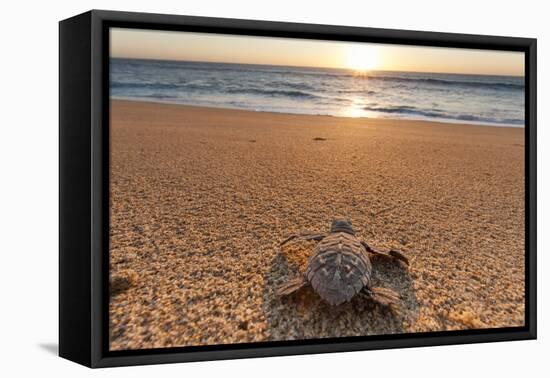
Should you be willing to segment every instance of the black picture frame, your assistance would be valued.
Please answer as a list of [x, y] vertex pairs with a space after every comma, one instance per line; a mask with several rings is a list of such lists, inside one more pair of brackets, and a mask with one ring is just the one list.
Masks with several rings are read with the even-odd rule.
[[[241, 358], [395, 348], [532, 339], [536, 338], [536, 63], [536, 39], [320, 25], [213, 18], [93, 10], [60, 22], [59, 27], [59, 186], [60, 221], [59, 229], [59, 356], [90, 367], [100, 367]], [[451, 331], [328, 339], [119, 351], [108, 351], [108, 318], [109, 136], [109, 49], [109, 27], [117, 27], [246, 35], [368, 42], [516, 51], [525, 52], [525, 142], [525, 190], [526, 230], [525, 279], [525, 327], [459, 331]]]

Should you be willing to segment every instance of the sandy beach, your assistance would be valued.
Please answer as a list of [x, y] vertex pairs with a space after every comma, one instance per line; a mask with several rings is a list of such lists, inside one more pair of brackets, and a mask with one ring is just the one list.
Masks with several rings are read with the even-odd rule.
[[[297, 115], [114, 100], [111, 109], [111, 218], [110, 267], [111, 273], [110, 328], [110, 349], [117, 350], [415, 332], [522, 326], [524, 321], [524, 130], [520, 128], [450, 124], [435, 122]], [[400, 307], [393, 310], [382, 307], [361, 296], [333, 309], [308, 288], [283, 300], [275, 295], [275, 287], [303, 269], [315, 242], [296, 242], [279, 249], [279, 242], [288, 234], [305, 230], [326, 231], [334, 215], [351, 218], [358, 235], [379, 249], [400, 248], [411, 260], [410, 268], [374, 259], [374, 284], [394, 289], [403, 297]]]

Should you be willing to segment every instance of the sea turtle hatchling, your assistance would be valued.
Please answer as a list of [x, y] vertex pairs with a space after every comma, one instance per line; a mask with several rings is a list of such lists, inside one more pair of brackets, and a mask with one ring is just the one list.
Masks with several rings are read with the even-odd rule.
[[277, 289], [278, 296], [286, 296], [309, 284], [319, 296], [331, 305], [337, 305], [349, 301], [358, 293], [363, 291], [374, 300], [384, 305], [391, 305], [399, 302], [400, 298], [399, 294], [390, 289], [371, 286], [372, 268], [369, 253], [382, 256], [408, 264], [408, 260], [400, 251], [394, 250], [384, 252], [373, 249], [365, 242], [357, 238], [349, 220], [345, 219], [333, 219], [329, 233], [322, 234], [304, 233], [291, 235], [282, 242], [281, 246], [294, 239], [314, 240], [319, 242], [315, 247], [313, 252], [308, 261], [305, 272], [294, 278], [280, 285]]

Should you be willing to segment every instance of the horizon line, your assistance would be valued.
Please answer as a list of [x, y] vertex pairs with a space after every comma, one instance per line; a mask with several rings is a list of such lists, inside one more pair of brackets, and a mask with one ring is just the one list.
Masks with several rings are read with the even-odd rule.
[[[283, 67], [295, 68], [322, 69], [342, 70], [343, 71], [359, 72], [351, 68], [341, 67], [307, 66], [291, 65], [268, 64], [260, 63], [242, 63], [232, 62], [212, 61], [190, 60], [159, 58], [128, 57], [120, 56], [111, 56], [110, 54], [109, 59], [119, 59], [138, 60], [155, 61], [178, 62], [204, 63], [221, 64], [245, 65], [258, 66]], [[477, 76], [486, 76], [509, 77], [525, 77], [525, 72], [523, 75], [503, 74], [464, 73], [437, 71], [401, 71], [395, 70], [373, 69], [364, 72], [395, 72], [418, 73], [450, 74], [454, 75]]]

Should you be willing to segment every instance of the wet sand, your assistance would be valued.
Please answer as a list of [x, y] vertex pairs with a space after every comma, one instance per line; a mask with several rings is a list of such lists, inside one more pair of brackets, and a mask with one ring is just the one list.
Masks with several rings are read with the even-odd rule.
[[[521, 326], [524, 320], [524, 129], [424, 122], [293, 115], [125, 101], [112, 101], [111, 150], [111, 231], [110, 262], [112, 289], [110, 305], [110, 348], [114, 350], [430, 331]], [[295, 242], [280, 250], [277, 245], [287, 234], [305, 230], [326, 231], [333, 215], [350, 217], [359, 236], [380, 249], [396, 248], [405, 252], [411, 261], [411, 268], [374, 259], [374, 284], [395, 289], [404, 299], [398, 309], [386, 309], [359, 295], [350, 302], [332, 309], [308, 288], [283, 300], [274, 295], [275, 286], [303, 270], [314, 242]]]

